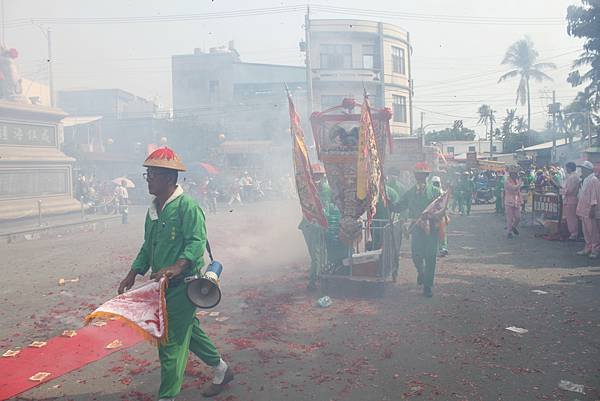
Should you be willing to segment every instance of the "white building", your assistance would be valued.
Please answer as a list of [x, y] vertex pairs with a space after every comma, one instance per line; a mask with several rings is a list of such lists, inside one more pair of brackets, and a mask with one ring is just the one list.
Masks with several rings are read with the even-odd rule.
[[[435, 143], [439, 150], [445, 155], [450, 156], [450, 158], [469, 153], [476, 152], [478, 156], [489, 156], [490, 152], [490, 140], [476, 139], [472, 141], [439, 141]], [[502, 141], [494, 140], [492, 149], [494, 154], [499, 154], [503, 152]]]
[[340, 105], [343, 98], [353, 98], [362, 103], [364, 88], [369, 93], [371, 105], [378, 108], [389, 107], [392, 111], [391, 129], [393, 135], [409, 135], [412, 130], [410, 48], [411, 50], [409, 33], [397, 26], [385, 23], [361, 20], [317, 19], [309, 21], [308, 38], [311, 64], [310, 72], [313, 94], [313, 110], [324, 110], [330, 107]]

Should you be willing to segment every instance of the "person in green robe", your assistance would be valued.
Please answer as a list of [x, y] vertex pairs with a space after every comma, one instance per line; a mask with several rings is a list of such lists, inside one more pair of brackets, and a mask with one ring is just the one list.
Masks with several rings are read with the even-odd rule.
[[144, 242], [127, 275], [118, 288], [119, 294], [132, 288], [138, 275], [144, 276], [151, 269], [151, 278], [156, 279], [163, 277], [169, 278], [169, 285], [165, 294], [167, 310], [168, 336], [166, 343], [158, 345], [158, 352], [161, 366], [161, 380], [158, 398], [162, 401], [172, 401], [180, 392], [190, 350], [205, 363], [213, 368], [214, 376], [212, 382], [202, 391], [203, 397], [217, 396], [234, 377], [233, 371], [225, 362], [210, 339], [200, 327], [195, 313], [197, 308], [188, 300], [184, 278], [200, 273], [204, 263], [204, 252], [207, 240], [204, 213], [193, 198], [183, 193], [183, 189], [177, 183], [178, 171], [185, 171], [185, 167], [176, 154], [170, 149], [164, 147], [153, 152], [144, 162], [147, 172], [144, 176], [148, 183], [149, 193], [154, 196], [146, 216], [145, 225]]
[[469, 172], [465, 171], [460, 177], [456, 188], [457, 194], [457, 198], [459, 206], [459, 211], [461, 215], [470, 215], [472, 204], [473, 195], [475, 191], [475, 184], [471, 177]]
[[426, 163], [418, 163], [415, 167], [414, 173], [416, 184], [403, 195], [397, 204], [392, 207], [392, 211], [397, 212], [408, 210], [410, 219], [414, 221], [424, 221], [429, 220], [429, 230], [424, 229], [421, 224], [413, 224], [411, 234], [411, 252], [413, 262], [417, 271], [417, 283], [423, 286], [423, 295], [430, 298], [433, 294], [432, 291], [437, 260], [438, 244], [438, 225], [439, 221], [442, 216], [436, 215], [422, 216], [423, 212], [431, 202], [441, 195], [440, 189], [427, 184], [427, 177], [431, 171]]
[[350, 257], [350, 247], [340, 240], [340, 227], [341, 213], [337, 207], [332, 201], [326, 206], [325, 214], [328, 221], [328, 228], [326, 234], [327, 264], [331, 269], [332, 271], [336, 271], [343, 263], [343, 259]]
[[495, 214], [504, 214], [504, 197], [503, 199], [504, 191], [504, 186], [505, 178], [503, 174], [498, 174], [495, 185]]
[[[326, 233], [326, 229], [315, 222], [310, 222], [303, 217], [298, 227], [302, 231], [309, 254], [310, 258], [309, 282], [307, 288], [310, 292], [317, 289], [317, 282], [320, 274], [327, 262]], [[312, 165], [313, 175], [313, 179], [317, 187], [323, 208], [326, 216], [328, 206], [331, 201], [331, 191], [325, 176], [325, 172], [321, 165]]]

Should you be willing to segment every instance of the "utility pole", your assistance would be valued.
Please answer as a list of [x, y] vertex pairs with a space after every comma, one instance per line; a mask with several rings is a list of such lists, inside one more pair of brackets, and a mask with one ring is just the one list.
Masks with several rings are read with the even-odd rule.
[[0, 0], [0, 11], [2, 15], [1, 18], [2, 27], [1, 31], [1, 35], [0, 44], [5, 45], [5, 27], [6, 23], [5, 14], [5, 0]]
[[586, 121], [586, 125], [589, 141], [589, 143], [590, 149], [593, 145], [592, 137], [591, 124], [591, 115], [589, 110], [585, 113]]
[[553, 127], [552, 148], [551, 161], [554, 162], [556, 161], [556, 111], [554, 107], [556, 104], [556, 95], [555, 90], [553, 90], [552, 103], [553, 109], [552, 107]]
[[424, 145], [425, 139], [424, 141], [425, 136], [423, 123], [424, 119], [424, 112], [420, 112], [420, 125], [421, 143], [422, 148]]
[[48, 27], [47, 32], [48, 56], [48, 66], [49, 82], [50, 106], [55, 107], [54, 87], [53, 76], [53, 71], [52, 66], [53, 62], [52, 53], [52, 48], [51, 29]]
[[557, 162], [556, 155], [556, 144], [557, 128], [556, 124], [557, 118], [557, 114], [560, 113], [560, 103], [556, 103], [556, 94], [553, 90], [552, 99], [552, 103], [549, 107], [549, 112], [552, 116], [552, 143], [551, 162]]
[[311, 7], [307, 6], [307, 11], [305, 17], [305, 32], [306, 68], [307, 94], [307, 118], [311, 118], [310, 117], [312, 113], [313, 101], [312, 72], [311, 56], [310, 37], [310, 8]]
[[[410, 33], [407, 32], [407, 69], [408, 75], [409, 97], [409, 132], [412, 134], [414, 128], [413, 119], [413, 103], [414, 89], [412, 77], [412, 68], [411, 63], [412, 57], [412, 48], [410, 36]], [[385, 77], [386, 76], [382, 75], [382, 80], [385, 81]]]
[[493, 139], [494, 131], [493, 127], [494, 119], [494, 109], [493, 111], [490, 107], [489, 115], [490, 123], [490, 152], [489, 150], [490, 157], [489, 155], [490, 159], [491, 160], [493, 156]]

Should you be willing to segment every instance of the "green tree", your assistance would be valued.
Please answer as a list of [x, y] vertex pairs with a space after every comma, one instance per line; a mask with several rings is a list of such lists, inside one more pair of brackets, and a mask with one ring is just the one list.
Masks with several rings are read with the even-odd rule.
[[495, 121], [494, 112], [489, 105], [484, 104], [479, 107], [478, 111], [479, 117], [478, 124], [483, 124], [485, 128], [486, 139], [488, 135], [488, 124], [490, 128], [490, 135], [493, 135], [493, 132], [491, 131], [492, 125]]
[[452, 141], [463, 140], [470, 141], [474, 140], [476, 135], [474, 131], [463, 126], [463, 120], [455, 120], [452, 128], [446, 128], [442, 130], [436, 131], [431, 131], [426, 134], [425, 138], [428, 143], [432, 142], [447, 141]]
[[536, 63], [539, 53], [536, 51], [533, 43], [529, 37], [526, 37], [514, 43], [507, 50], [502, 63], [515, 68], [499, 77], [498, 83], [511, 78], [519, 77], [520, 79], [516, 94], [516, 103], [521, 102], [521, 106], [527, 104], [527, 130], [531, 132], [531, 110], [530, 87], [530, 79], [540, 82], [553, 79], [546, 74], [542, 70], [550, 68], [555, 69], [556, 65], [553, 63]]
[[501, 138], [502, 140], [514, 134], [514, 126], [516, 118], [516, 109], [506, 109], [506, 116], [502, 122], [501, 131]]
[[526, 133], [526, 128], [523, 117], [516, 115], [516, 109], [507, 109], [505, 118], [503, 120], [498, 137], [502, 140], [504, 152], [511, 153], [518, 149], [529, 145], [529, 137]]
[[[579, 112], [579, 116], [572, 114], [570, 123], [578, 129], [586, 123], [584, 113], [589, 113], [591, 129], [595, 130], [600, 122], [600, 117], [598, 113], [600, 105], [600, 0], [582, 0], [582, 6], [570, 5], [567, 10], [567, 31], [570, 36], [585, 39], [583, 51], [573, 64], [575, 70], [570, 73], [567, 81], [574, 87], [588, 84], [577, 96], [571, 106]], [[579, 70], [589, 65], [590, 69], [584, 72]], [[568, 125], [570, 121], [564, 121]]]

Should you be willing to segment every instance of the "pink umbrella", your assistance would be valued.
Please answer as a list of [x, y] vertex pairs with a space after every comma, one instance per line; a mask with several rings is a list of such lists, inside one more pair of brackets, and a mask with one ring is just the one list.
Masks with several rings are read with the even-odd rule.
[[214, 166], [208, 163], [201, 162], [197, 164], [209, 174], [212, 175], [216, 175], [220, 173], [220, 170]]

